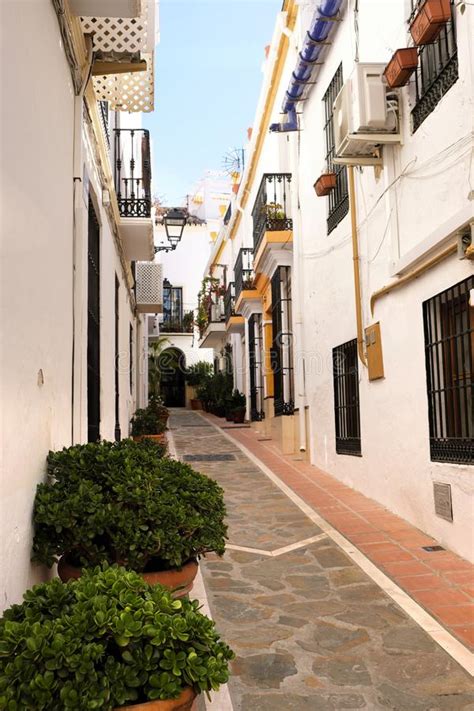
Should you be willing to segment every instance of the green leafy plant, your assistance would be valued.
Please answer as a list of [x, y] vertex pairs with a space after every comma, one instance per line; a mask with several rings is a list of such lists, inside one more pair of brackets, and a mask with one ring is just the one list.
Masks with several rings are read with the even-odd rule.
[[34, 507], [34, 526], [33, 559], [50, 566], [64, 555], [71, 564], [81, 567], [117, 562], [137, 571], [167, 569], [181, 566], [189, 560], [211, 551], [221, 555], [224, 551], [227, 528], [224, 523], [225, 509], [222, 490], [215, 481], [179, 461], [156, 457], [155, 445], [147, 442], [136, 443], [129, 440], [118, 443], [105, 442], [79, 445], [48, 454], [49, 482], [38, 485]]
[[231, 408], [233, 411], [237, 410], [246, 409], [246, 396], [238, 390], [236, 388], [233, 392], [231, 400]]
[[145, 702], [149, 700], [177, 698], [185, 687], [192, 687], [199, 693], [217, 689], [229, 679], [228, 663], [234, 656], [230, 648], [221, 641], [211, 620], [199, 612], [199, 602], [185, 599], [175, 601], [166, 589], [160, 586], [150, 586], [136, 573], [114, 566], [102, 570], [86, 571], [79, 580], [63, 584], [57, 579], [36, 586], [25, 593], [23, 603], [7, 610], [0, 622], [0, 708], [10, 711], [47, 711], [99, 709], [106, 711], [125, 705]]
[[161, 376], [160, 359], [163, 352], [170, 346], [170, 342], [168, 338], [161, 336], [158, 339], [150, 343], [149, 347], [148, 362], [148, 373], [149, 393], [157, 397], [159, 396], [161, 383]]
[[205, 361], [200, 361], [187, 368], [185, 376], [187, 384], [194, 387], [198, 387], [210, 379], [214, 372], [213, 365]]
[[188, 310], [190, 311], [185, 312], [182, 319], [183, 331], [187, 333], [191, 333], [193, 332], [194, 324], [194, 311], [192, 310]]
[[166, 429], [166, 421], [160, 416], [158, 412], [151, 407], [143, 409], [137, 409], [131, 420], [131, 433], [133, 437], [138, 436], [156, 434], [162, 434]]

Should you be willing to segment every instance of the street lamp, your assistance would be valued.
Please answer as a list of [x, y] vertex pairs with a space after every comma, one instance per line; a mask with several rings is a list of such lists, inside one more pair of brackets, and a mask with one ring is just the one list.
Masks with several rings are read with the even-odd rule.
[[162, 217], [160, 222], [164, 225], [169, 246], [155, 246], [155, 254], [159, 251], [163, 251], [167, 252], [175, 250], [181, 239], [183, 232], [188, 220], [188, 217], [186, 211], [182, 209], [172, 208]]

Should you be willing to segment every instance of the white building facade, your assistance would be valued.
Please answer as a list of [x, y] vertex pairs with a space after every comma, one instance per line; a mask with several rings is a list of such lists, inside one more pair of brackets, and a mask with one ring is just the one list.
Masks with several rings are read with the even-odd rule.
[[16, 69], [3, 71], [3, 90], [11, 108], [2, 115], [2, 364], [2, 484], [1, 549], [2, 607], [19, 601], [25, 589], [46, 576], [48, 572], [30, 564], [32, 508], [37, 484], [44, 480], [47, 451], [89, 441], [128, 437], [130, 419], [137, 406], [147, 403], [146, 313], [161, 311], [161, 267], [153, 264], [153, 234], [149, 133], [141, 129], [141, 112], [153, 110], [153, 61], [157, 20], [154, 1], [115, 3], [119, 18], [109, 16], [111, 3], [97, 2], [36, 0], [22, 4], [21, 14], [13, 1], [3, 5], [4, 52]]
[[[278, 17], [267, 61], [244, 173], [228, 224], [215, 245], [206, 273], [235, 284], [233, 311], [224, 316], [225, 327], [209, 318], [202, 345], [233, 343], [235, 386], [247, 393], [247, 415], [261, 431], [278, 440], [285, 453], [298, 453], [350, 486], [370, 496], [466, 558], [473, 560], [472, 528], [474, 441], [473, 355], [474, 347], [474, 280], [472, 237], [474, 229], [473, 157], [473, 55], [474, 8], [455, 2], [448, 3], [447, 12], [419, 36], [415, 32], [428, 3], [397, 0], [386, 2], [287, 2]], [[412, 70], [385, 72], [403, 53], [392, 59], [398, 49], [411, 49]]]

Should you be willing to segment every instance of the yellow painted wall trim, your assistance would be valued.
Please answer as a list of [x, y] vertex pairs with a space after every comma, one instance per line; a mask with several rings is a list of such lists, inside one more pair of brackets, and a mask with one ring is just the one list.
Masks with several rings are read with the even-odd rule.
[[235, 305], [235, 310], [239, 311], [244, 301], [258, 301], [262, 299], [262, 294], [257, 289], [249, 290], [244, 290], [240, 293]]
[[[275, 101], [288, 52], [289, 46], [289, 38], [282, 32], [277, 51], [277, 57], [274, 66], [269, 88], [265, 102], [263, 113], [259, 124], [255, 146], [252, 156], [249, 171], [247, 175], [245, 183], [239, 192], [241, 194], [240, 205], [242, 209], [246, 206], [257, 171], [258, 163], [260, 159], [266, 135], [267, 135], [272, 113], [274, 108]], [[295, 0], [285, 0], [281, 11], [286, 12], [286, 28], [291, 31], [295, 28], [298, 10]], [[234, 238], [241, 220], [242, 213], [237, 207], [237, 215], [230, 232], [230, 239]]]
[[258, 272], [258, 266], [269, 244], [279, 245], [284, 246], [288, 244], [292, 245], [293, 239], [293, 233], [290, 229], [286, 231], [266, 231], [263, 237], [256, 256], [254, 258], [254, 262], [253, 266], [255, 271]]

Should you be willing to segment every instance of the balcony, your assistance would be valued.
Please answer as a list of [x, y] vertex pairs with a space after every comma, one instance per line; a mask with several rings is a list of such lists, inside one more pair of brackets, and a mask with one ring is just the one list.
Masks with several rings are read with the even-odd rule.
[[163, 310], [163, 288], [162, 265], [154, 262], [137, 262], [135, 266], [135, 284], [136, 306], [138, 312], [143, 313], [161, 313]]
[[151, 163], [149, 131], [142, 129], [114, 129], [114, 180], [120, 217], [120, 231], [122, 236], [125, 256], [130, 261], [152, 259], [153, 251], [153, 226], [151, 218]]
[[290, 191], [292, 174], [268, 174], [263, 175], [252, 213], [253, 224], [254, 253], [257, 258], [266, 233], [276, 233], [275, 240], [279, 237], [281, 241], [285, 242], [285, 234], [293, 229], [293, 224], [290, 213], [291, 209], [291, 196]]
[[225, 314], [225, 320], [227, 333], [239, 333], [244, 331], [244, 318], [236, 312], [235, 305], [235, 286], [234, 282], [231, 282], [228, 287], [224, 298]]
[[204, 286], [199, 295], [198, 320], [198, 325], [201, 338], [200, 347], [207, 348], [219, 348], [224, 344], [226, 332], [225, 294], [227, 293], [226, 276], [227, 267], [218, 267], [223, 272], [218, 276], [213, 275], [208, 277]]
[[92, 71], [92, 82], [97, 100], [108, 101], [111, 110], [127, 112], [151, 112], [154, 107], [154, 49], [157, 39], [158, 20], [155, 0], [71, 0], [70, 6], [73, 13], [79, 17], [82, 31], [86, 35], [93, 35], [95, 59]]
[[259, 307], [261, 300], [261, 296], [255, 285], [256, 276], [253, 266], [254, 250], [251, 248], [240, 248], [238, 256], [234, 267], [235, 281], [235, 299], [237, 311], [248, 317], [256, 311], [260, 311]]

